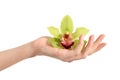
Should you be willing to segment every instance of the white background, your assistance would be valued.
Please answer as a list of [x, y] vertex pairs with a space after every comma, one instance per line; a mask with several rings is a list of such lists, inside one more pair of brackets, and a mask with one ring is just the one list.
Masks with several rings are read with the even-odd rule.
[[120, 61], [120, 46], [119, 48], [120, 40], [120, 28], [119, 30], [120, 24], [120, 4], [119, 0], [0, 0], [0, 51], [1, 51], [21, 45], [38, 38], [46, 35], [50, 36], [49, 31], [48, 33], [47, 27], [52, 25], [58, 27], [60, 26], [60, 22], [63, 17], [67, 14], [68, 14], [72, 17], [75, 27], [84, 26], [90, 29], [89, 33], [86, 37], [87, 40], [90, 34], [95, 34], [96, 37], [100, 34], [104, 33], [106, 36], [104, 40], [106, 43], [107, 41], [107, 46], [100, 51], [95, 54], [88, 57], [87, 58], [87, 59], [75, 61], [71, 63], [64, 62], [49, 57], [41, 56], [36, 57], [25, 60], [18, 63], [0, 72], [0, 80], [120, 80], [120, 65], [119, 67]]

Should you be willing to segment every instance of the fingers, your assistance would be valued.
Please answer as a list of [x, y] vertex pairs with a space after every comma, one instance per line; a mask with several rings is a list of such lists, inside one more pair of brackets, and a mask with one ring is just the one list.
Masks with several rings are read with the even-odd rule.
[[92, 48], [94, 41], [94, 35], [91, 35], [89, 38], [88, 43], [85, 48], [84, 48], [82, 52], [83, 52], [83, 56], [86, 57], [89, 53]]
[[103, 35], [100, 35], [94, 42], [94, 35], [91, 35], [89, 38], [87, 45], [83, 48], [84, 45], [84, 41], [83, 36], [80, 36], [78, 45], [77, 46], [74, 50], [61, 49], [57, 49], [53, 48], [55, 49], [52, 48], [52, 50], [49, 50], [52, 52], [49, 52], [55, 54], [51, 57], [54, 57], [66, 62], [72, 62], [72, 61], [86, 58], [87, 56], [92, 54], [102, 49], [106, 44], [107, 43], [101, 43], [105, 36], [106, 35], [101, 34]]
[[102, 49], [106, 44], [107, 43], [101, 43], [105, 36], [104, 34], [101, 34], [94, 42], [91, 48], [91, 50], [88, 55], [90, 55]]
[[102, 49], [106, 44], [107, 43], [101, 43], [105, 36], [106, 35], [101, 34], [94, 42], [94, 35], [91, 35], [89, 38], [87, 45], [83, 48], [81, 52], [80, 53], [80, 49], [79, 51], [80, 55], [73, 59], [83, 59], [87, 57], [87, 56], [92, 54]]
[[94, 45], [94, 49], [96, 49], [104, 38], [105, 36], [106, 35], [102, 34], [96, 39], [96, 42], [95, 40], [93, 47]]
[[79, 42], [77, 46], [74, 51], [75, 53], [74, 52], [74, 57], [70, 59], [73, 60], [77, 60], [83, 58], [83, 56], [81, 56], [81, 54], [84, 44], [84, 40], [82, 34], [79, 38]]
[[105, 44], [107, 43], [103, 43], [99, 44], [95, 51], [96, 52], [100, 50], [107, 45]]
[[83, 38], [82, 34], [79, 38], [79, 42], [76, 48], [75, 49], [76, 53], [80, 53], [80, 51], [81, 51], [84, 44]]

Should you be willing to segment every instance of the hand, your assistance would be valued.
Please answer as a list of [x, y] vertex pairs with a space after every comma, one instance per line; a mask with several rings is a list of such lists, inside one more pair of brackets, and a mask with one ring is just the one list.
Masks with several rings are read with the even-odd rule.
[[92, 54], [102, 49], [106, 44], [107, 43], [102, 43], [103, 38], [104, 40], [105, 35], [103, 34], [101, 35], [94, 41], [94, 35], [91, 35], [89, 38], [88, 42], [84, 48], [82, 46], [84, 45], [83, 36], [80, 36], [79, 40], [79, 44], [78, 45], [74, 50], [64, 49], [53, 48], [50, 44], [49, 46], [48, 39], [49, 41], [50, 37], [42, 37], [34, 41], [34, 45], [35, 51], [36, 52], [35, 55], [44, 55], [56, 58], [66, 62], [70, 62], [72, 61], [86, 58], [87, 56]]

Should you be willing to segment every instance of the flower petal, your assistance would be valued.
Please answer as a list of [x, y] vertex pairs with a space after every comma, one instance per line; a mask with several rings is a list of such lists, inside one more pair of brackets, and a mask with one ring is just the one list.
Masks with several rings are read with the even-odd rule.
[[61, 40], [57, 38], [51, 38], [49, 41], [49, 42], [53, 47], [58, 48], [62, 48], [61, 43], [60, 45]]
[[55, 37], [59, 37], [60, 33], [58, 28], [51, 26], [49, 27], [48, 28], [49, 32]]
[[63, 19], [61, 23], [61, 28], [60, 26], [61, 32], [62, 34], [63, 32], [63, 34], [67, 32], [72, 33], [73, 29], [73, 23], [71, 17], [68, 15], [66, 15]]
[[86, 28], [84, 27], [80, 27], [76, 29], [76, 31], [72, 34], [73, 38], [74, 39], [78, 38], [80, 35], [84, 35], [84, 36], [90, 31]]

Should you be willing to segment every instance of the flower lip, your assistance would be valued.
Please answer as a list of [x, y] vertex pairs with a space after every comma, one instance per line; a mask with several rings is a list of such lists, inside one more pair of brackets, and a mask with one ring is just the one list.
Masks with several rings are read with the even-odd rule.
[[70, 49], [72, 45], [73, 47], [74, 43], [75, 42], [71, 42], [71, 44], [67, 45], [63, 43], [60, 44], [66, 49]]
[[64, 33], [66, 34], [63, 34], [61, 44], [64, 48], [68, 49], [71, 48], [71, 47], [74, 43], [72, 37], [72, 35], [68, 33]]

